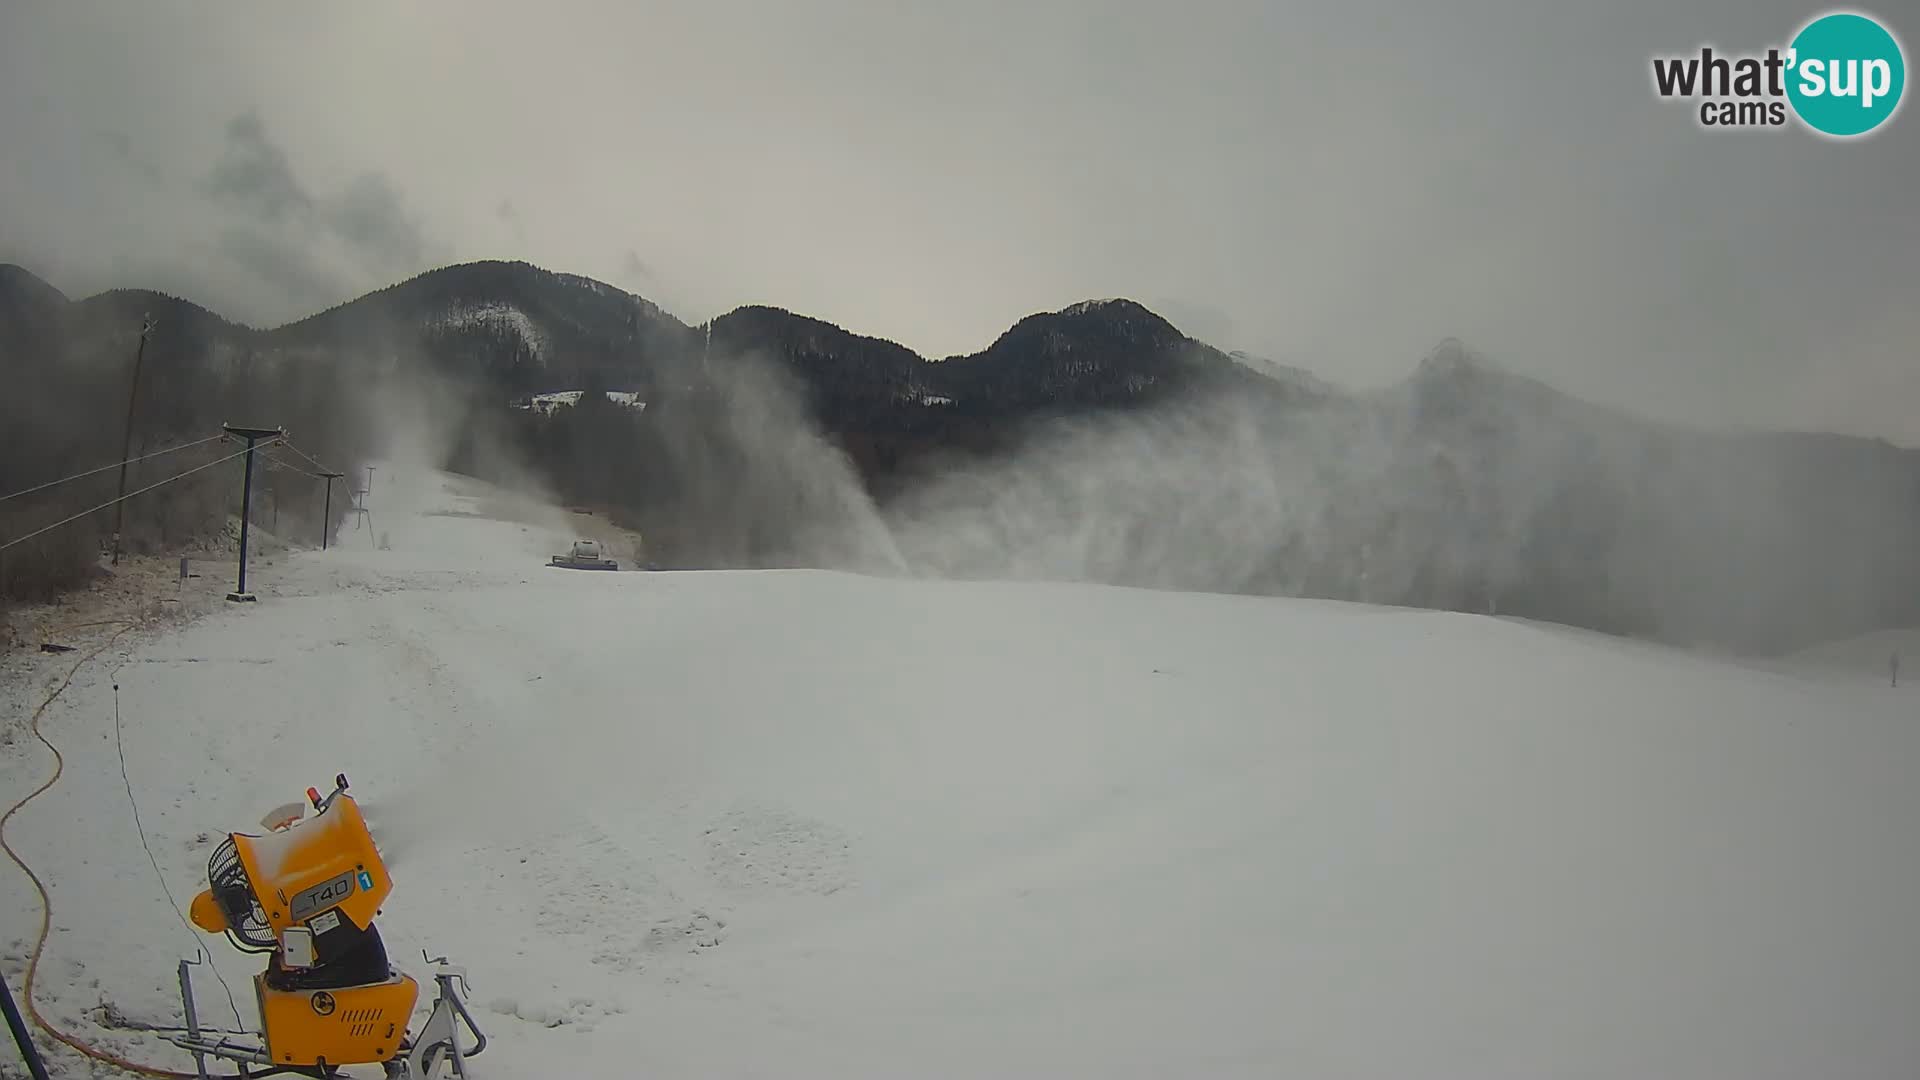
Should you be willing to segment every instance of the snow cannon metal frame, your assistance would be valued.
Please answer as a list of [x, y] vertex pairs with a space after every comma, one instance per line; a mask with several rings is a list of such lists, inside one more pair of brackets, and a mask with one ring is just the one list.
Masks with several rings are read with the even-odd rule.
[[552, 556], [549, 565], [561, 568], [591, 570], [618, 570], [617, 560], [605, 557], [598, 542], [591, 539], [584, 538], [575, 540], [566, 554]]
[[420, 988], [413, 978], [391, 967], [372, 921], [393, 885], [343, 773], [327, 797], [310, 787], [306, 794], [316, 813], [307, 819], [302, 803], [280, 807], [263, 819], [266, 835], [228, 834], [208, 863], [209, 886], [191, 902], [191, 920], [205, 932], [225, 934], [240, 951], [269, 954], [268, 967], [253, 979], [262, 1031], [236, 1033], [201, 1028], [189, 972], [200, 960], [181, 960], [179, 982], [186, 1028], [168, 1038], [194, 1056], [197, 1076], [209, 1080], [208, 1058], [233, 1062], [240, 1078], [286, 1074], [338, 1078], [338, 1066], [381, 1063], [388, 1077], [429, 1080], [447, 1066], [455, 1077], [467, 1077], [465, 1061], [483, 1051], [487, 1041], [464, 1003], [465, 970], [422, 954], [433, 967], [437, 991], [427, 1022], [414, 1034], [407, 1033]]

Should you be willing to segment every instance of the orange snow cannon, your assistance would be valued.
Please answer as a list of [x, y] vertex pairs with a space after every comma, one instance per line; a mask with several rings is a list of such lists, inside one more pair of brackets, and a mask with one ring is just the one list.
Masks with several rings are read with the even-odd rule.
[[[281, 933], [333, 912], [365, 932], [392, 889], [392, 882], [356, 801], [338, 788], [324, 800], [315, 794], [311, 800], [321, 812], [313, 818], [288, 824], [265, 835], [230, 834], [210, 863], [209, 879], [213, 886], [201, 896], [212, 896], [224, 918], [223, 926], [202, 928], [239, 935], [240, 928], [253, 927], [253, 932], [235, 943], [247, 952], [273, 947]], [[276, 937], [269, 943], [256, 920]], [[235, 886], [248, 886], [244, 896]], [[204, 906], [196, 899], [196, 911]]]
[[181, 990], [189, 1027], [172, 1041], [195, 1054], [202, 1076], [208, 1055], [239, 1063], [239, 1075], [262, 1075], [255, 1069], [329, 1077], [337, 1066], [381, 1063], [392, 1077], [436, 1077], [441, 1064], [450, 1064], [455, 1076], [465, 1076], [464, 1062], [486, 1044], [459, 994], [465, 974], [439, 960], [434, 974], [440, 990], [432, 1015], [416, 1039], [406, 1033], [420, 989], [416, 980], [392, 967], [373, 920], [394, 886], [364, 818], [342, 774], [326, 797], [310, 787], [306, 794], [317, 814], [308, 819], [301, 804], [290, 804], [267, 814], [265, 835], [230, 833], [209, 861], [209, 885], [191, 904], [191, 920], [208, 933], [223, 933], [241, 951], [269, 954], [268, 967], [254, 978], [262, 1025], [258, 1045], [201, 1033], [193, 1004], [188, 960], [181, 963]]

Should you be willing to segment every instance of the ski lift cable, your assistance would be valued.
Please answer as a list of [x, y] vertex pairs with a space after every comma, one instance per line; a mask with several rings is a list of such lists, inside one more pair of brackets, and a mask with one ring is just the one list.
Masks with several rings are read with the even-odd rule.
[[0, 502], [26, 495], [75, 480], [95, 475], [116, 468], [198, 446], [223, 438], [225, 435], [219, 434], [202, 439], [135, 457], [127, 459], [84, 472], [54, 480], [0, 497]]
[[319, 479], [323, 478], [323, 474], [310, 471], [276, 456], [269, 452], [264, 454], [271, 466], [312, 478]]
[[[219, 458], [88, 509], [1, 544], [0, 552], [123, 501], [153, 490], [201, 471], [248, 454], [251, 448]], [[262, 445], [270, 445], [278, 439], [262, 440]]]
[[301, 450], [289, 441], [285, 441], [283, 436], [283, 447], [293, 452], [313, 465], [322, 474], [331, 471], [317, 459]]

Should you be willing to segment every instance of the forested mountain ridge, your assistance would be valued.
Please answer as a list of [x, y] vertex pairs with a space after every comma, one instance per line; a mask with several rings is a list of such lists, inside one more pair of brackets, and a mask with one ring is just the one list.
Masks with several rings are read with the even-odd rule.
[[[307, 445], [343, 461], [374, 451], [383, 432], [364, 395], [390, 378], [434, 376], [462, 393], [452, 464], [484, 473], [501, 449], [536, 468], [565, 499], [618, 508], [650, 535], [663, 559], [678, 565], [833, 565], [845, 561], [850, 523], [872, 513], [906, 564], [988, 575], [1047, 575], [1124, 583], [1325, 596], [1525, 615], [1626, 633], [1767, 647], [1920, 621], [1920, 453], [1869, 439], [1803, 433], [1719, 433], [1660, 424], [1584, 402], [1446, 343], [1387, 389], [1349, 393], [1302, 370], [1207, 346], [1131, 299], [1095, 300], [1023, 318], [977, 353], [936, 359], [775, 306], [747, 305], [694, 326], [613, 285], [520, 263], [483, 262], [440, 268], [280, 328], [250, 329], [177, 297], [126, 289], [74, 301], [19, 267], [0, 266], [0, 380], [16, 391], [0, 409], [0, 488], [11, 490], [80, 463], [114, 458], [128, 370], [148, 317], [136, 437], [152, 445], [229, 420], [288, 424]], [[532, 393], [622, 390], [645, 409], [599, 407], [511, 408]], [[837, 460], [874, 509], [859, 512], [828, 475]], [[942, 545], [915, 549], [916, 521], [939, 520]]]

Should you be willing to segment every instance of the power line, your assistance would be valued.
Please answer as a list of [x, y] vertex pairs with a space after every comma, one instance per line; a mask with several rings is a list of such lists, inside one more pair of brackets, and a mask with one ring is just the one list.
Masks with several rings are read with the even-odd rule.
[[282, 446], [305, 459], [323, 474], [329, 471], [325, 465], [287, 441], [283, 441]]
[[[309, 470], [279, 457], [271, 451], [266, 451], [265, 455], [271, 463], [283, 469], [316, 479], [323, 479], [329, 474], [329, 470], [316, 462], [316, 466], [319, 471]], [[284, 443], [274, 449], [293, 449], [292, 445]], [[309, 461], [315, 460], [302, 454]]]
[[302, 451], [289, 441], [283, 444], [284, 448], [293, 452], [306, 460], [317, 468], [324, 470], [325, 466], [316, 459]]
[[317, 479], [323, 478], [323, 474], [309, 471], [275, 456], [270, 451], [264, 454], [271, 466], [301, 475]]
[[244, 456], [248, 451], [242, 450], [196, 467], [71, 516], [0, 545], [1, 551], [121, 502], [216, 465]]
[[203, 439], [117, 462], [81, 473], [48, 482], [0, 497], [1, 502], [36, 492], [51, 487], [111, 470], [126, 465], [169, 454], [217, 440], [224, 436], [217, 434]]

